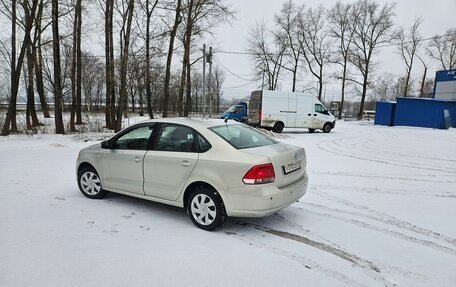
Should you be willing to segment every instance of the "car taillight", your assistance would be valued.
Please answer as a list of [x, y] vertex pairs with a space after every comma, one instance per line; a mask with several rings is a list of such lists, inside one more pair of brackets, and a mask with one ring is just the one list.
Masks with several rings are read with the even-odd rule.
[[275, 178], [275, 174], [273, 166], [271, 163], [267, 163], [269, 164], [265, 164], [257, 165], [251, 168], [245, 175], [242, 180], [245, 184], [253, 185], [254, 184], [262, 184], [267, 183], [274, 182]]
[[258, 116], [258, 120], [261, 124], [262, 117], [262, 113], [263, 112], [259, 111]]

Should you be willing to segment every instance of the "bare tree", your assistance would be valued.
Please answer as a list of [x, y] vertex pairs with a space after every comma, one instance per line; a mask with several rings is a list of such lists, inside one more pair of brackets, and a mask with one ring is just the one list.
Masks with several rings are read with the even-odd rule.
[[286, 43], [282, 41], [284, 37], [279, 38], [276, 33], [271, 41], [270, 37], [271, 33], [267, 30], [265, 22], [257, 22], [254, 26], [250, 28], [247, 51], [251, 54], [251, 58], [254, 63], [254, 68], [257, 79], [262, 79], [262, 89], [265, 85], [264, 81], [266, 77], [266, 85], [268, 90], [276, 90], [278, 83], [284, 54], [287, 47]]
[[64, 126], [62, 116], [62, 103], [63, 105], [61, 90], [61, 72], [60, 55], [59, 22], [59, 15], [58, 0], [52, 0], [52, 25], [53, 47], [54, 76], [54, 95], [55, 117], [55, 132], [58, 134], [64, 134]]
[[220, 112], [220, 107], [221, 99], [223, 95], [222, 87], [225, 80], [225, 72], [217, 66], [216, 66], [213, 73], [213, 86], [212, 91], [216, 98], [216, 113], [219, 114]]
[[105, 114], [106, 128], [114, 128], [115, 122], [115, 104], [116, 98], [115, 93], [114, 70], [115, 66], [114, 59], [113, 31], [113, 22], [114, 0], [105, 0], [105, 11], [104, 9], [105, 22], [104, 26], [105, 32], [105, 71], [106, 91]]
[[33, 48], [34, 50], [33, 55], [34, 53], [34, 62], [36, 81], [37, 89], [44, 118], [50, 118], [49, 106], [46, 99], [44, 83], [43, 76], [43, 68], [42, 45], [42, 35], [43, 31], [47, 25], [44, 27], [42, 27], [43, 12], [45, 4], [45, 1], [40, 1], [39, 5], [37, 18], [36, 23], [36, 41]]
[[355, 82], [362, 86], [360, 108], [358, 115], [358, 119], [362, 119], [364, 107], [369, 81], [370, 72], [373, 65], [372, 59], [376, 52], [379, 45], [391, 42], [393, 36], [391, 32], [393, 26], [393, 22], [395, 3], [388, 3], [381, 7], [378, 3], [372, 0], [359, 0], [354, 7], [352, 18], [352, 27], [354, 36], [353, 41], [355, 48], [350, 58], [353, 65], [359, 70], [362, 75], [362, 82]]
[[456, 27], [452, 27], [445, 32], [444, 35], [439, 36], [439, 35], [434, 36], [431, 41], [428, 48], [428, 55], [439, 62], [443, 70], [447, 70], [451, 69], [456, 68]]
[[353, 5], [351, 4], [338, 1], [335, 5], [331, 7], [328, 13], [329, 26], [330, 36], [338, 42], [337, 49], [337, 54], [330, 61], [341, 66], [342, 70], [342, 75], [335, 77], [342, 81], [341, 86], [341, 102], [340, 102], [338, 118], [341, 119], [344, 108], [345, 94], [346, 85], [348, 73], [348, 68], [350, 52], [353, 40], [353, 29], [350, 29], [351, 25], [351, 17], [356, 16], [352, 14]]
[[127, 105], [127, 69], [129, 56], [129, 52], [131, 31], [132, 22], [135, 0], [129, 0], [126, 9], [121, 9], [123, 10], [122, 17], [122, 25], [120, 37], [121, 45], [121, 55], [120, 78], [119, 97], [118, 104], [116, 120], [115, 131], [117, 132], [121, 130], [122, 124], [122, 114], [126, 111]]
[[170, 35], [168, 52], [166, 64], [165, 77], [164, 87], [163, 106], [163, 117], [168, 117], [169, 102], [170, 94], [170, 87], [171, 69], [171, 65], [174, 47], [174, 42], [178, 27], [181, 22], [182, 18], [181, 13], [181, 4], [182, 0], [178, 0], [175, 9], [175, 18], [173, 27], [171, 28]]
[[318, 8], [307, 8], [307, 10], [300, 12], [298, 24], [299, 28], [298, 35], [298, 40], [306, 63], [312, 75], [317, 79], [318, 85], [318, 99], [321, 100], [323, 89], [324, 74], [323, 73], [324, 68], [329, 62], [330, 51], [329, 46], [329, 40], [325, 28], [325, 21], [324, 17], [325, 13], [323, 6], [319, 6]]
[[379, 75], [376, 79], [373, 84], [373, 91], [375, 95], [375, 98], [384, 101], [390, 100], [394, 100], [396, 98], [397, 94], [397, 87], [396, 76], [390, 73], [384, 73]]
[[32, 22], [32, 25], [35, 26], [35, 33], [32, 39], [32, 35], [26, 40], [30, 42], [27, 45], [27, 50], [26, 54], [27, 60], [27, 73], [25, 73], [26, 77], [27, 98], [26, 119], [26, 126], [29, 131], [34, 127], [40, 125], [37, 116], [35, 107], [34, 80], [34, 57], [36, 56], [34, 46], [36, 42], [36, 35], [38, 34], [36, 28], [37, 12], [39, 11], [37, 2], [32, 5], [36, 5], [37, 10], [34, 11], [30, 9], [27, 2], [21, 2], [24, 10], [25, 22], [27, 27], [27, 22]]
[[[28, 0], [25, 0], [20, 3], [23, 8], [26, 7], [31, 10], [29, 14], [33, 17], [26, 17], [30, 20], [25, 21], [24, 26], [24, 39], [22, 43], [18, 58], [16, 60], [16, 37], [17, 15], [17, 4], [16, 0], [12, 0], [11, 11], [12, 34], [11, 37], [11, 90], [10, 101], [6, 117], [2, 131], [2, 135], [7, 135], [11, 132], [17, 132], [16, 113], [16, 108], [17, 96], [19, 88], [20, 77], [25, 55], [28, 48], [31, 42], [31, 33], [38, 4], [38, 0], [34, 0], [31, 7]], [[2, 2], [3, 6], [6, 7], [5, 3]]]
[[298, 29], [297, 29], [299, 18], [299, 10], [303, 8], [296, 5], [293, 0], [287, 0], [283, 5], [279, 14], [274, 15], [274, 23], [278, 26], [277, 37], [286, 37], [287, 43], [285, 54], [285, 61], [282, 66], [285, 69], [292, 73], [292, 92], [295, 92], [296, 88], [296, 84], [300, 60], [301, 60], [302, 52], [301, 46], [299, 45], [298, 38]]
[[75, 124], [82, 124], [81, 107], [81, 44], [81, 30], [80, 26], [82, 13], [81, 0], [76, 0], [75, 7], [74, 12], [75, 10], [73, 21], [73, 35], [72, 54], [71, 77], [71, 89], [72, 101], [71, 106], [70, 129], [71, 133], [76, 131]]
[[[188, 116], [192, 106], [191, 101], [191, 67], [196, 61], [196, 60], [192, 63], [190, 59], [192, 51], [192, 42], [198, 37], [207, 32], [209, 33], [219, 24], [231, 18], [234, 13], [227, 4], [225, 0], [186, 0], [183, 8], [184, 14], [184, 34], [182, 38], [184, 51], [183, 55], [181, 75], [181, 84], [179, 88], [178, 109], [179, 116]], [[184, 89], [186, 90], [185, 104], [185, 108], [183, 112], [184, 100]]]
[[419, 93], [420, 97], [423, 97], [425, 94], [425, 86], [427, 78], [428, 64], [425, 60], [423, 55], [417, 55], [418, 58], [422, 64], [424, 69], [422, 78], [420, 82], [420, 88]]
[[410, 81], [411, 73], [413, 65], [415, 58], [421, 47], [421, 43], [422, 37], [420, 31], [420, 26], [422, 23], [422, 18], [416, 18], [412, 26], [406, 31], [402, 27], [397, 34], [398, 44], [398, 49], [406, 67], [405, 72], [405, 77], [404, 88], [401, 94], [405, 97], [409, 94], [410, 86]]

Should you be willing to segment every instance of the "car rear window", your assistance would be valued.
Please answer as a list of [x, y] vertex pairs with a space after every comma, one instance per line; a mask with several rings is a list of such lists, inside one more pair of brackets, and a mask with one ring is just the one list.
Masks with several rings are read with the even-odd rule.
[[208, 128], [211, 130], [233, 146], [237, 149], [241, 149], [257, 147], [272, 145], [278, 143], [277, 141], [270, 137], [246, 125], [237, 124], [233, 125], [225, 125]]

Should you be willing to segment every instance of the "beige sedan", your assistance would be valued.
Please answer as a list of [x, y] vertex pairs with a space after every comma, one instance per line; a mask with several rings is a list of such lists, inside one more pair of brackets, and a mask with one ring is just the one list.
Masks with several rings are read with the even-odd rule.
[[143, 122], [126, 128], [107, 141], [86, 148], [80, 151], [76, 164], [78, 185], [81, 191], [86, 197], [95, 199], [103, 197], [108, 191], [186, 208], [191, 219], [196, 226], [206, 230], [213, 230], [221, 226], [228, 216], [241, 217], [261, 217], [269, 215], [291, 204], [303, 196], [306, 191], [308, 180], [306, 170], [306, 154], [303, 148], [281, 143], [249, 126], [235, 122], [220, 120], [200, 120], [179, 118], [173, 119], [168, 118]]

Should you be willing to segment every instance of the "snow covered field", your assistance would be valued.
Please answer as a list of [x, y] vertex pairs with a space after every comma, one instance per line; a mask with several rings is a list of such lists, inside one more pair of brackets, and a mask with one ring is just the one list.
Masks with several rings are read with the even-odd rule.
[[301, 130], [286, 130], [280, 141], [305, 147], [308, 155], [309, 191], [299, 202], [267, 218], [259, 219], [243, 219], [231, 218], [223, 228], [215, 232], [207, 232], [197, 229], [191, 222], [184, 210], [155, 203], [114, 194], [102, 200], [89, 200], [80, 193], [76, 184], [74, 166], [78, 151], [93, 142], [80, 141], [81, 137], [48, 135], [0, 137], [0, 286], [396, 286], [456, 286], [456, 130], [438, 130], [398, 127], [392, 128], [340, 122], [330, 134], [310, 134]]

